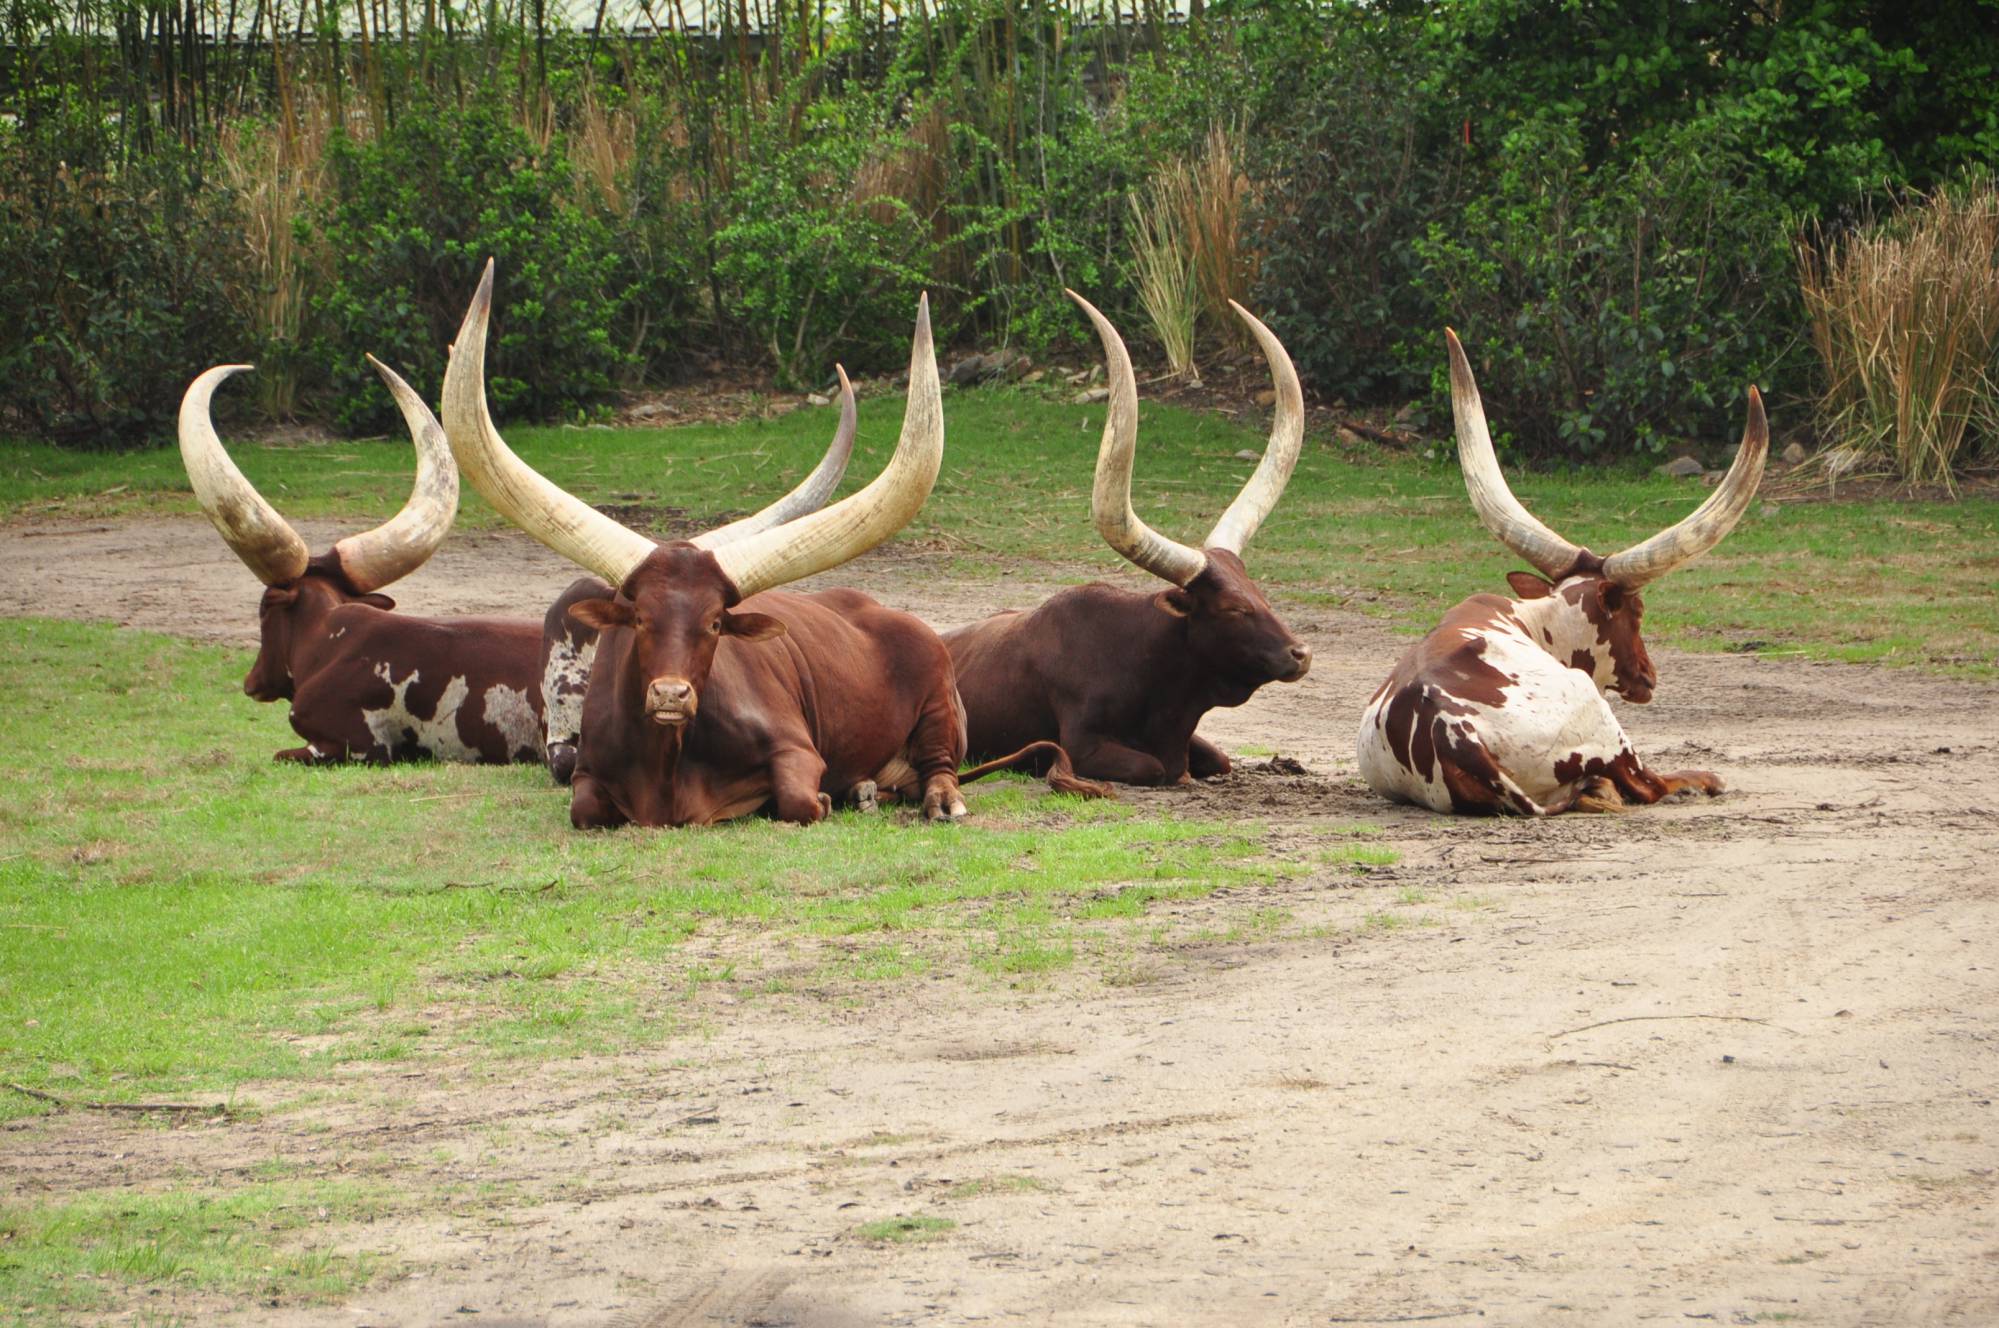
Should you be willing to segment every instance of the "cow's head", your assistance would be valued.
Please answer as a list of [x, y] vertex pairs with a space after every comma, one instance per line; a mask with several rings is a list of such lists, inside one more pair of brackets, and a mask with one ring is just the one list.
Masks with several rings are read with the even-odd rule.
[[784, 623], [767, 615], [735, 609], [740, 596], [711, 553], [683, 540], [657, 547], [623, 582], [615, 597], [579, 601], [567, 610], [571, 619], [597, 629], [630, 628], [638, 679], [644, 684], [642, 711], [654, 724], [676, 729], [695, 718], [719, 641], [726, 636], [749, 642], [768, 640], [786, 633]]
[[312, 558], [302, 538], [244, 477], [225, 452], [212, 424], [210, 402], [217, 384], [250, 366], [222, 365], [200, 374], [183, 396], [178, 431], [183, 460], [198, 501], [227, 544], [266, 587], [260, 606], [260, 651], [243, 684], [246, 693], [261, 702], [292, 698], [294, 649], [321, 611], [339, 604], [361, 602], [386, 610], [394, 601], [376, 591], [421, 567], [440, 544], [455, 518], [458, 494], [457, 472], [441, 427], [421, 398], [396, 373], [369, 356], [403, 413], [417, 451], [417, 469], [411, 496], [396, 517], [372, 530], [338, 540], [329, 552]]
[[490, 261], [453, 348], [444, 383], [444, 415], [450, 446], [476, 489], [526, 532], [618, 588], [613, 597], [578, 601], [567, 612], [585, 626], [631, 630], [633, 702], [656, 724], [675, 731], [695, 717], [720, 640], [769, 641], [786, 630], [775, 618], [735, 607], [751, 595], [841, 564], [887, 538], [912, 518], [930, 491], [941, 463], [943, 440], [941, 396], [925, 300], [919, 305], [906, 415], [898, 448], [883, 472], [861, 491], [816, 511], [838, 482], [854, 438], [853, 396], [843, 374], [843, 423], [827, 461], [792, 494], [752, 517], [689, 540], [662, 544], [623, 526], [555, 486], [519, 459], [496, 431], [485, 400], [483, 362], [491, 310], [493, 270]]
[[1111, 547], [1137, 566], [1173, 584], [1153, 598], [1162, 611], [1184, 619], [1190, 651], [1210, 677], [1246, 695], [1268, 681], [1299, 681], [1310, 668], [1311, 649], [1296, 638], [1248, 573], [1240, 554], [1281, 496], [1302, 448], [1304, 418], [1301, 387], [1289, 356], [1271, 331], [1239, 305], [1232, 305], [1254, 334], [1271, 368], [1275, 390], [1273, 429], [1258, 467], [1199, 549], [1170, 540], [1146, 525], [1131, 508], [1130, 490], [1137, 429], [1137, 392], [1128, 352], [1116, 331], [1098, 310], [1071, 290], [1070, 295], [1092, 321], [1102, 342], [1108, 368], [1109, 410], [1098, 459], [1092, 503], [1096, 527]]
[[1591, 675], [1599, 687], [1639, 704], [1651, 700], [1657, 677], [1642, 639], [1642, 587], [1718, 545], [1746, 511], [1763, 473], [1768, 448], [1768, 427], [1758, 388], [1750, 386], [1744, 433], [1731, 469], [1707, 500], [1684, 520], [1621, 552], [1605, 558], [1562, 538], [1527, 512], [1510, 491], [1499, 468], [1473, 374], [1458, 338], [1447, 328], [1453, 412], [1461, 467], [1473, 505], [1491, 534], [1542, 573], [1513, 572], [1508, 576], [1528, 631], [1556, 658]]

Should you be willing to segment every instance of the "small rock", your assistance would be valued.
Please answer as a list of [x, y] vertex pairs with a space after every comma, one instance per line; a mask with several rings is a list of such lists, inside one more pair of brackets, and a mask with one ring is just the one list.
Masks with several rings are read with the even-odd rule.
[[1256, 393], [1254, 399], [1255, 404], [1260, 407], [1269, 407], [1275, 404], [1276, 398], [1276, 389], [1265, 389]]
[[1072, 386], [1079, 386], [1089, 381], [1092, 373], [1088, 370], [1079, 370], [1065, 375], [1065, 381]]
[[946, 381], [953, 386], [966, 386], [981, 381], [988, 373], [988, 356], [975, 353], [957, 361], [951, 368], [946, 376]]
[[1254, 450], [1248, 449], [1242, 449], [1234, 453], [1234, 458], [1243, 461], [1256, 461], [1260, 459], [1260, 454]]
[[656, 418], [663, 416], [674, 416], [680, 413], [677, 408], [666, 403], [655, 401], [647, 401], [633, 408], [630, 413], [632, 418], [640, 420]]
[[1799, 442], [1793, 441], [1784, 448], [1780, 458], [1787, 466], [1796, 466], [1804, 462], [1808, 455], [1805, 448]]
[[1036, 368], [1025, 374], [1021, 381], [1026, 384], [1036, 384], [1046, 379], [1046, 370]]
[[808, 393], [805, 399], [810, 406], [821, 407], [831, 404], [831, 398], [817, 393]]
[[1087, 389], [1076, 394], [1074, 400], [1076, 404], [1094, 404], [1108, 400], [1109, 392], [1108, 387], [1096, 387]]
[[1683, 455], [1654, 468], [1654, 474], [1677, 478], [1687, 478], [1702, 475], [1705, 469], [1702, 463], [1692, 456]]

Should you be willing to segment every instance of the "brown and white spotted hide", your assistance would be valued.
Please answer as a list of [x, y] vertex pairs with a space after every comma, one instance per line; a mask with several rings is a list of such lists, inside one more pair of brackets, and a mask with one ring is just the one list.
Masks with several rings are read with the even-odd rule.
[[1643, 608], [1640, 596], [1591, 572], [1569, 575], [1556, 584], [1522, 571], [1508, 577], [1519, 599], [1477, 594], [1449, 611], [1438, 627], [1406, 654], [1363, 712], [1357, 761], [1363, 778], [1378, 794], [1443, 812], [1542, 815], [1577, 809], [1604, 809], [1625, 801], [1649, 803], [1689, 787], [1717, 794], [1722, 782], [1709, 772], [1659, 773], [1644, 767], [1606, 698], [1614, 694], [1639, 705], [1651, 700], [1657, 678], [1639, 632]]
[[357, 594], [318, 558], [302, 577], [266, 589], [260, 607], [261, 650], [244, 681], [245, 693], [260, 701], [289, 700], [291, 724], [306, 745], [276, 753], [277, 759], [316, 763], [356, 760], [377, 764], [420, 759], [484, 763], [539, 761], [543, 753], [538, 626], [530, 620], [424, 619], [393, 613], [393, 600], [379, 593]]
[[583, 577], [574, 582], [550, 607], [544, 621], [541, 645], [540, 694], [543, 708], [547, 766], [556, 783], [566, 786], [572, 782], [582, 732], [584, 700], [597, 649], [599, 629], [569, 616], [569, 606], [588, 600], [613, 598], [616, 589], [597, 577]]

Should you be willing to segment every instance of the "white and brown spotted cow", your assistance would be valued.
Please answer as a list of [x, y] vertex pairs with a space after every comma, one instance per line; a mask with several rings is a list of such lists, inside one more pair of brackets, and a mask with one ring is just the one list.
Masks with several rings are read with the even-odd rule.
[[1473, 505], [1492, 534], [1542, 573], [1512, 572], [1507, 579], [1518, 598], [1479, 594], [1458, 605], [1404, 656], [1365, 709], [1359, 735], [1358, 768], [1372, 789], [1385, 796], [1444, 812], [1540, 815], [1654, 802], [1681, 791], [1721, 792], [1722, 780], [1707, 771], [1657, 772], [1643, 764], [1606, 699], [1612, 693], [1639, 705], [1651, 700], [1657, 678], [1641, 638], [1642, 586], [1713, 548], [1744, 514], [1762, 476], [1769, 434], [1759, 393], [1750, 387], [1747, 423], [1735, 462], [1712, 496], [1690, 517], [1634, 547], [1606, 558], [1566, 541], [1531, 516], [1512, 495], [1498, 467], [1473, 375], [1457, 338], [1447, 330], [1454, 414], [1461, 465]]

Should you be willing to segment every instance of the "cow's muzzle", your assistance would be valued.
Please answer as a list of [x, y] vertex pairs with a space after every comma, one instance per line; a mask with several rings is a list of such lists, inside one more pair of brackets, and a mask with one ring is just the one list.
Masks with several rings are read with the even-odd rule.
[[1288, 656], [1291, 666], [1291, 672], [1279, 674], [1278, 680], [1282, 682], [1298, 682], [1311, 670], [1312, 653], [1309, 646], [1301, 642], [1295, 642], [1288, 647]]
[[646, 714], [654, 723], [669, 727], [678, 727], [690, 721], [698, 711], [698, 697], [694, 686], [684, 678], [663, 677], [654, 679], [648, 686], [645, 703]]

